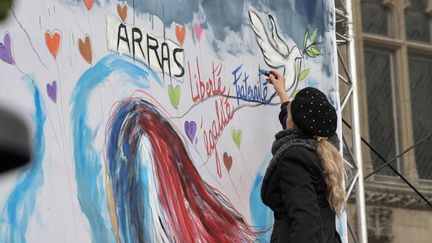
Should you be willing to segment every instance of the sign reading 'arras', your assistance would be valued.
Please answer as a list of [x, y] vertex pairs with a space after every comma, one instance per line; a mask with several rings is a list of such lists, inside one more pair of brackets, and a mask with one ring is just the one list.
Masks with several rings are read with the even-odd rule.
[[183, 64], [184, 58], [184, 49], [177, 44], [167, 39], [153, 36], [136, 27], [122, 23], [120, 20], [113, 16], [107, 16], [107, 37], [109, 50], [123, 54], [124, 54], [148, 65], [154, 70], [158, 70], [171, 76], [179, 78], [183, 77], [184, 73], [184, 68]]

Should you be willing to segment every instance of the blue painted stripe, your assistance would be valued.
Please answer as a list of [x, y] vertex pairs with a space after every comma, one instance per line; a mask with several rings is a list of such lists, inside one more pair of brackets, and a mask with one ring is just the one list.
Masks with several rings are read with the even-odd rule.
[[44, 134], [45, 116], [45, 112], [43, 107], [43, 103], [40, 91], [32, 77], [26, 76], [22, 78], [33, 92], [33, 99], [35, 106], [35, 113], [32, 114], [35, 124], [35, 132], [32, 143], [34, 154], [29, 167], [22, 169], [16, 183], [7, 200], [2, 211], [3, 217], [6, 217], [5, 222], [1, 222], [0, 231], [0, 242], [8, 242], [21, 243], [26, 242], [25, 237], [29, 220], [34, 210], [36, 197], [38, 190], [43, 185], [43, 179], [42, 162], [45, 151], [45, 138]]
[[[261, 231], [269, 228], [269, 226], [272, 226], [274, 222], [273, 212], [262, 202], [261, 197], [261, 189], [263, 177], [271, 157], [267, 156], [262, 163], [256, 175], [254, 183], [251, 189], [250, 199], [250, 211], [252, 219], [252, 226], [255, 226], [257, 230]], [[257, 239], [260, 242], [270, 242], [271, 229], [264, 233], [265, 234], [260, 234]]]
[[101, 151], [97, 151], [93, 146], [95, 132], [87, 125], [87, 118], [90, 114], [88, 110], [88, 104], [93, 91], [101, 84], [106, 81], [109, 76], [114, 73], [118, 73], [123, 76], [128, 74], [128, 77], [120, 80], [114, 80], [117, 82], [128, 82], [137, 87], [137, 88], [146, 89], [150, 86], [149, 80], [154, 79], [161, 87], [163, 84], [159, 77], [147, 66], [137, 66], [119, 55], [114, 54], [105, 57], [84, 73], [77, 82], [71, 101], [72, 105], [73, 140], [74, 146], [75, 168], [75, 172], [78, 194], [78, 199], [82, 210], [89, 221], [91, 229], [93, 242], [114, 242], [115, 240], [113, 235], [111, 222], [107, 218], [109, 214], [107, 204], [106, 195], [102, 173], [103, 162], [101, 158], [103, 156]]

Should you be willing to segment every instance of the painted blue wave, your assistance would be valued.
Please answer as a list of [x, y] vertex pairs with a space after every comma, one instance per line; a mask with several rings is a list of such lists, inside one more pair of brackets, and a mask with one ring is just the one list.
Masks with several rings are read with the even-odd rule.
[[274, 218], [273, 213], [270, 208], [269, 208], [262, 202], [261, 197], [261, 192], [260, 194], [262, 182], [266, 168], [271, 157], [267, 156], [264, 160], [258, 171], [256, 175], [255, 180], [252, 186], [250, 196], [250, 211], [252, 219], [252, 225], [256, 227], [257, 230], [263, 230], [270, 229], [263, 234], [259, 235], [258, 242], [270, 242], [271, 230], [268, 226], [272, 226], [274, 222]]
[[32, 160], [29, 166], [21, 171], [18, 177], [15, 188], [11, 191], [2, 211], [2, 218], [0, 221], [0, 241], [5, 243], [9, 242], [20, 243], [26, 242], [25, 237], [29, 220], [34, 210], [37, 191], [43, 183], [43, 178], [42, 162], [45, 151], [45, 138], [44, 134], [45, 116], [45, 112], [43, 107], [43, 103], [40, 91], [33, 78], [25, 75], [22, 79], [27, 83], [33, 94], [33, 99], [35, 107], [35, 113], [32, 114], [35, 124], [35, 132], [32, 143], [33, 151], [34, 151]]
[[87, 123], [87, 118], [90, 114], [88, 110], [88, 104], [93, 91], [107, 79], [112, 73], [119, 73], [123, 75], [129, 75], [129, 77], [118, 81], [130, 83], [140, 89], [147, 89], [150, 85], [149, 81], [150, 77], [162, 86], [162, 82], [156, 74], [147, 66], [140, 67], [130, 62], [126, 58], [114, 54], [105, 57], [84, 73], [78, 81], [74, 90], [71, 102], [72, 104], [72, 113], [74, 153], [75, 161], [75, 173], [77, 185], [79, 203], [82, 210], [89, 221], [93, 242], [115, 242], [111, 224], [107, 217], [109, 214], [104, 183], [104, 179], [102, 174], [103, 168], [102, 152], [96, 150], [93, 146], [93, 142], [95, 138], [95, 132], [91, 129]]

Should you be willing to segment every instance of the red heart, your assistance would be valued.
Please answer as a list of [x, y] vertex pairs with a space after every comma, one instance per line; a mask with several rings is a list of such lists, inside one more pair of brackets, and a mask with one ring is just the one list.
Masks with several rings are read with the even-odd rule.
[[176, 35], [177, 39], [181, 45], [183, 45], [185, 37], [186, 32], [186, 28], [184, 26], [176, 25]]
[[123, 23], [124, 22], [125, 22], [127, 15], [127, 4], [125, 3], [121, 4], [123, 5], [117, 4], [117, 10], [118, 14], [120, 17]]
[[84, 41], [81, 39], [79, 39], [79, 50], [84, 59], [90, 64], [92, 63], [92, 52], [90, 39], [88, 35], [87, 34]]
[[232, 156], [230, 156], [225, 152], [223, 155], [223, 160], [226, 167], [228, 171], [229, 172], [232, 166], [233, 160], [232, 161]]
[[94, 1], [95, 0], [83, 0], [84, 3], [87, 9], [90, 10], [92, 8]]
[[50, 52], [53, 56], [55, 58], [56, 58], [60, 46], [61, 36], [60, 32], [58, 30], [54, 30], [54, 34], [47, 30], [45, 34], [45, 38], [46, 44]]

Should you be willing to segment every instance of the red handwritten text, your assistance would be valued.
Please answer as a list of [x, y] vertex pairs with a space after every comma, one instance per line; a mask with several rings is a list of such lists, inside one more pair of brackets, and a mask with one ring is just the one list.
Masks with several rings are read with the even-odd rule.
[[[196, 68], [195, 73], [196, 74], [192, 75], [190, 63], [188, 62], [189, 77], [190, 83], [191, 94], [193, 102], [202, 101], [206, 97], [210, 97], [216, 95], [223, 94], [225, 91], [225, 86], [222, 87], [221, 78], [222, 64], [220, 64], [215, 67], [214, 63], [212, 63], [212, 73], [210, 77], [207, 82], [202, 81], [201, 76], [200, 69], [198, 61], [198, 58], [196, 58]], [[194, 82], [195, 86], [195, 93], [193, 85], [194, 86], [192, 82]], [[194, 77], [192, 81], [192, 76]]]
[[[229, 101], [227, 97], [222, 97], [215, 101], [215, 108], [217, 119], [212, 121], [210, 128], [206, 130], [205, 128], [203, 133], [205, 148], [206, 148], [207, 156], [211, 155], [213, 151], [215, 152], [217, 171], [220, 178], [221, 176], [221, 169], [220, 162], [217, 149], [216, 148], [217, 142], [227, 124], [232, 120], [234, 112], [234, 108]], [[230, 89], [228, 89], [228, 96], [230, 92]]]

